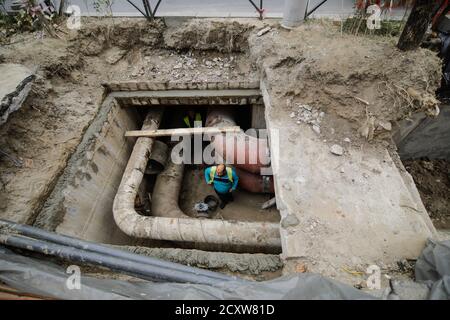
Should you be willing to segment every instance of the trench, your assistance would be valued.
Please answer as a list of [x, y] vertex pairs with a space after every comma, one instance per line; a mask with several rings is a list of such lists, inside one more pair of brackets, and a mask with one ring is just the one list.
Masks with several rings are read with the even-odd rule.
[[442, 105], [439, 115], [435, 118], [431, 118], [422, 113], [415, 114], [409, 119], [402, 121], [394, 134], [394, 139], [398, 148], [398, 153], [406, 169], [411, 175], [416, 185], [423, 203], [433, 223], [437, 230], [444, 234], [449, 234], [450, 228], [450, 199], [449, 195], [450, 189], [450, 105]]
[[[130, 158], [141, 137], [125, 137], [125, 132], [141, 130], [149, 113], [162, 110], [158, 131], [185, 128], [183, 117], [191, 111], [200, 114], [205, 121], [212, 110], [224, 110], [233, 115], [236, 125], [243, 131], [250, 129], [253, 135], [258, 136], [258, 129], [266, 128], [264, 106], [259, 90], [259, 83], [228, 84], [227, 88], [219, 88], [218, 84], [203, 84], [187, 89], [182, 83], [169, 88], [169, 84], [143, 83], [137, 87], [136, 83], [113, 83], [104, 85], [108, 93], [105, 98], [98, 114], [88, 129], [60, 179], [36, 219], [35, 226], [85, 240], [117, 246], [140, 254], [151, 255], [177, 262], [228, 272], [242, 272], [267, 279], [280, 275], [282, 263], [278, 255], [281, 251], [278, 228], [280, 214], [275, 205], [265, 210], [260, 207], [275, 196], [273, 188], [258, 192], [244, 190], [240, 184], [234, 194], [234, 201], [222, 209], [218, 208], [206, 214], [197, 212], [194, 206], [209, 196], [216, 196], [211, 186], [205, 182], [204, 170], [211, 164], [205, 162], [184, 164], [179, 193], [175, 201], [179, 210], [186, 215], [180, 222], [189, 230], [196, 227], [185, 223], [201, 224], [202, 241], [197, 241], [196, 229], [192, 230], [194, 242], [183, 233], [180, 239], [169, 239], [154, 234], [163, 234], [162, 228], [170, 228], [175, 219], [162, 217], [163, 224], [143, 235], [130, 233], [122, 225], [112, 208], [128, 168], [133, 162]], [[160, 175], [164, 174], [171, 162], [170, 152], [180, 142], [169, 136], [154, 137], [152, 148], [146, 155], [145, 169], [137, 173], [143, 176], [135, 187], [136, 191], [132, 206], [137, 215], [130, 220], [139, 219], [138, 228], [147, 229], [142, 225], [154, 218], [152, 206], [157, 202], [165, 203], [171, 188], [155, 194], [155, 186]], [[207, 240], [224, 230], [229, 233], [224, 236], [229, 242]], [[270, 229], [271, 234], [268, 246], [264, 239], [266, 227]], [[208, 146], [209, 142], [199, 142], [203, 151]], [[163, 157], [156, 146], [163, 146]], [[253, 231], [255, 225], [263, 231]], [[206, 230], [215, 224], [217, 229]], [[238, 234], [247, 230], [248, 235]]]

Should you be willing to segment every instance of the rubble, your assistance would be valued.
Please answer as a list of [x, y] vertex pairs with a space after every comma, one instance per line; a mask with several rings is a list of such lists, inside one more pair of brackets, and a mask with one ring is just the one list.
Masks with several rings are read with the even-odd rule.
[[344, 153], [344, 149], [339, 145], [336, 144], [332, 146], [331, 145], [330, 152], [333, 154], [338, 156], [342, 156]]
[[312, 130], [320, 136], [321, 130], [320, 125], [326, 113], [320, 111], [320, 109], [311, 106], [306, 104], [296, 104], [297, 110], [290, 113], [290, 117], [297, 121], [295, 123], [299, 124], [303, 123], [311, 125]]
[[269, 32], [269, 30], [270, 32], [272, 28], [270, 27], [266, 27], [262, 29], [257, 33], [258, 38], [259, 37], [260, 37], [265, 34]]

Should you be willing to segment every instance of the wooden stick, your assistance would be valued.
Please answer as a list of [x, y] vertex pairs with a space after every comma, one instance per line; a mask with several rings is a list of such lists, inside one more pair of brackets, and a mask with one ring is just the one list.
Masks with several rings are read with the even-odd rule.
[[263, 204], [261, 208], [262, 209], [264, 210], [269, 208], [275, 205], [276, 205], [276, 197], [273, 198]]
[[239, 133], [241, 130], [239, 126], [234, 126], [230, 127], [226, 127], [220, 128], [209, 127], [187, 128], [172, 129], [154, 130], [145, 130], [127, 131], [125, 135], [127, 137], [159, 137], [175, 135], [183, 136], [187, 135], [198, 134], [214, 134], [230, 132], [233, 133]]

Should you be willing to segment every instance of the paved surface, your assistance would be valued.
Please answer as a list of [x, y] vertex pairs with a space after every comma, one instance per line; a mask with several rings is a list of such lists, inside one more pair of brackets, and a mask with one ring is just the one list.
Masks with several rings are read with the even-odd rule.
[[[185, 16], [208, 17], [254, 17], [258, 16], [257, 12], [248, 0], [162, 0], [157, 15], [162, 16]], [[355, 0], [329, 0], [320, 9], [315, 12], [314, 16], [318, 17], [323, 16], [339, 17], [346, 16], [352, 13]], [[266, 17], [282, 17], [285, 0], [263, 0], [264, 7], [266, 10]], [[115, 16], [140, 16], [139, 12], [124, 0], [114, 0], [113, 11]], [[70, 0], [72, 4], [80, 6], [83, 16], [95, 16], [101, 14], [95, 10], [92, 5], [92, 1], [78, 0]], [[320, 0], [310, 0], [310, 9], [322, 1]], [[401, 10], [394, 10], [393, 16], [402, 16]], [[138, 5], [142, 8], [142, 0], [131, 0]], [[153, 9], [158, 0], [150, 0]], [[258, 5], [261, 0], [252, 0]], [[12, 2], [12, 0], [6, 0], [6, 5]], [[55, 0], [56, 5], [59, 1]]]

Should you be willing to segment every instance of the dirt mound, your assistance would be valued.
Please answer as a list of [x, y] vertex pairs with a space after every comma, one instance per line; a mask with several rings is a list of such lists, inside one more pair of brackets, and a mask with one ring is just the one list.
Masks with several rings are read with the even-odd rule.
[[149, 22], [143, 19], [109, 19], [107, 18], [96, 21], [91, 21], [82, 28], [71, 40], [72, 44], [70, 50], [88, 56], [94, 56], [99, 55], [107, 49], [113, 46], [121, 49], [128, 50], [140, 46], [146, 46], [155, 47], [159, 45], [162, 39], [162, 31], [165, 27], [161, 21]]
[[396, 49], [396, 38], [376, 36], [357, 36], [341, 33], [339, 28], [330, 23], [324, 22], [304, 25], [290, 32], [277, 27], [261, 38], [253, 34], [250, 38], [252, 55], [263, 67], [266, 74], [273, 87], [285, 101], [281, 107], [294, 110], [297, 104], [310, 105], [336, 118], [348, 120], [353, 129], [359, 130], [360, 134], [369, 140], [373, 139], [376, 134], [392, 130], [392, 122], [402, 119], [415, 112], [424, 110], [435, 115], [438, 102], [434, 97], [434, 93], [440, 83], [441, 75], [441, 63], [434, 53], [426, 49], [421, 49], [411, 52], [403, 52]]
[[169, 30], [165, 33], [164, 38], [165, 45], [169, 48], [184, 50], [188, 49], [205, 50], [212, 50], [222, 52], [242, 52], [248, 50], [248, 45], [247, 40], [250, 33], [254, 26], [247, 24], [242, 24], [236, 21], [232, 22], [208, 20], [202, 19], [190, 20], [178, 28]]
[[445, 160], [432, 160], [423, 159], [419, 160], [410, 160], [404, 161], [405, 167], [413, 177], [425, 206], [436, 227], [444, 229], [450, 229], [450, 162]]

